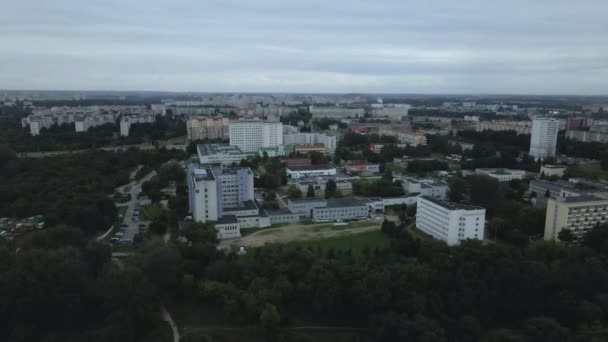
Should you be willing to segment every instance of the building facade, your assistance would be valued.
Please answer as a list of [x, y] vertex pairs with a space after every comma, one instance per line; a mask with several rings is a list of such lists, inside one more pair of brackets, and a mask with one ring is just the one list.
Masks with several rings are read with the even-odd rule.
[[259, 148], [266, 147], [275, 147], [283, 145], [283, 132], [282, 123], [278, 122], [252, 121], [232, 121], [229, 126], [230, 145], [238, 146], [243, 152], [257, 152]]
[[526, 175], [526, 171], [522, 170], [507, 169], [499, 168], [479, 168], [475, 170], [475, 174], [488, 176], [496, 179], [500, 182], [507, 182], [513, 180], [519, 180], [524, 179]]
[[427, 196], [420, 196], [417, 200], [416, 225], [419, 229], [432, 236], [445, 242], [449, 245], [459, 245], [463, 240], [470, 239], [483, 240], [484, 236], [485, 218], [485, 209], [480, 207], [464, 205], [448, 202], [441, 201]]
[[321, 165], [301, 166], [292, 166], [285, 169], [288, 178], [297, 179], [309, 177], [328, 176], [336, 176], [336, 168], [330, 166], [325, 164], [319, 164]]
[[530, 155], [536, 159], [543, 160], [547, 158], [554, 158], [556, 155], [557, 138], [560, 124], [559, 120], [554, 118], [540, 118], [538, 117], [533, 119], [530, 146]]
[[187, 129], [187, 137], [189, 141], [224, 139], [228, 139], [229, 135], [229, 128], [230, 120], [225, 117], [194, 116], [186, 121]]
[[608, 199], [598, 197], [591, 195], [583, 195], [581, 196], [576, 196], [553, 198], [547, 199], [547, 206], [544, 237], [545, 240], [559, 241], [559, 233], [564, 229], [570, 230], [574, 238], [574, 242], [580, 242], [588, 231], [597, 225], [605, 223], [608, 217]]

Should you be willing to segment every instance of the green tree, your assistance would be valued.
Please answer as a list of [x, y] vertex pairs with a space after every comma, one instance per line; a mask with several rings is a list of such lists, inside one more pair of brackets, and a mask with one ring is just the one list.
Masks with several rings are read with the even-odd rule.
[[574, 242], [575, 238], [571, 230], [569, 229], [562, 229], [558, 234], [558, 239], [562, 242], [569, 245], [570, 244], [573, 242]]
[[302, 196], [302, 192], [295, 186], [294, 185], [290, 185], [286, 191], [288, 198], [293, 199], [301, 198]]
[[311, 198], [315, 197], [315, 190], [313, 185], [311, 184], [310, 184], [307, 189], [307, 198]]
[[325, 198], [331, 198], [335, 193], [337, 189], [337, 186], [334, 180], [330, 179], [326, 182], [325, 194]]
[[275, 341], [278, 339], [280, 330], [280, 316], [278, 311], [276, 307], [272, 304], [266, 304], [260, 315], [259, 319], [264, 331], [267, 341]]
[[461, 202], [464, 198], [467, 191], [467, 182], [461, 177], [453, 177], [448, 181], [449, 185], [449, 189], [448, 196], [450, 201], [455, 202]]

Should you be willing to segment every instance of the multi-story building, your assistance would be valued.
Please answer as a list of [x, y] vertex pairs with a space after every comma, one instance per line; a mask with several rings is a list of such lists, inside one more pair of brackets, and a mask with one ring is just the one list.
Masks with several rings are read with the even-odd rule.
[[403, 144], [406, 144], [412, 146], [425, 146], [427, 143], [427, 139], [424, 133], [420, 132], [411, 132], [407, 133], [399, 133], [397, 136], [399, 142]]
[[206, 168], [190, 165], [188, 169], [189, 203], [193, 218], [196, 222], [214, 222], [220, 239], [240, 237], [240, 227], [264, 227], [270, 225], [268, 217], [260, 212], [260, 208], [254, 197], [253, 172], [248, 168]]
[[560, 123], [558, 119], [552, 118], [542, 118], [538, 117], [533, 119], [530, 147], [530, 155], [536, 159], [543, 160], [547, 158], [552, 158], [556, 156], [556, 149], [558, 132]]
[[319, 164], [321, 165], [301, 166], [295, 166], [287, 167], [286, 170], [287, 177], [293, 179], [297, 179], [309, 177], [328, 176], [336, 176], [336, 168], [330, 166], [325, 164]]
[[230, 120], [225, 117], [213, 117], [195, 116], [186, 121], [187, 127], [187, 137], [189, 141], [205, 140], [226, 139], [229, 137], [229, 128]]
[[438, 200], [428, 196], [420, 196], [417, 200], [416, 225], [418, 229], [436, 238], [444, 241], [449, 245], [458, 245], [462, 240], [471, 239], [483, 240], [484, 236], [485, 218], [485, 209], [481, 207], [465, 205]]
[[590, 195], [583, 195], [581, 196], [574, 196], [554, 198], [548, 198], [547, 205], [544, 239], [558, 241], [560, 232], [566, 229], [571, 231], [574, 238], [574, 242], [579, 242], [589, 230], [600, 224], [606, 223], [608, 216], [608, 199]]
[[485, 130], [492, 131], [514, 131], [518, 134], [530, 134], [532, 130], [532, 121], [504, 121], [481, 121], [477, 123], [476, 131], [481, 132]]
[[234, 163], [239, 163], [242, 159], [247, 159], [249, 155], [241, 151], [239, 147], [226, 144], [198, 144], [197, 149], [200, 163], [204, 165], [207, 164], [215, 164], [230, 165]]
[[282, 124], [278, 122], [252, 121], [231, 121], [229, 127], [230, 145], [238, 146], [242, 150], [245, 152], [256, 152], [263, 147], [274, 147], [283, 145], [283, 131]]
[[442, 200], [445, 200], [447, 195], [448, 185], [444, 182], [439, 182], [432, 179], [423, 179], [421, 178], [417, 179], [409, 177], [405, 177], [403, 180], [402, 186], [405, 192], [409, 194], [418, 194], [431, 197]]
[[326, 149], [324, 145], [322, 144], [315, 144], [311, 145], [294, 145], [294, 152], [296, 153], [307, 154], [313, 152], [317, 152], [322, 154], [326, 154]]
[[372, 116], [377, 117], [388, 117], [390, 120], [399, 121], [408, 116], [408, 112], [411, 107], [410, 105], [400, 104], [393, 105], [382, 105], [382, 107], [372, 109]]
[[139, 115], [122, 115], [120, 123], [120, 136], [128, 136], [130, 132], [130, 128], [132, 124], [137, 123], [155, 123], [155, 114], [141, 114]]
[[519, 180], [524, 179], [526, 175], [526, 171], [522, 170], [518, 170], [501, 168], [478, 168], [475, 170], [475, 174], [488, 176], [496, 179], [500, 182], [507, 182], [513, 180]]
[[608, 195], [608, 184], [606, 183], [580, 178], [570, 178], [569, 181], [561, 180], [552, 181], [544, 180], [531, 180], [529, 186], [528, 192], [531, 198], [533, 204], [537, 207], [543, 208], [547, 206], [547, 202], [549, 198], [562, 198], [574, 196], [596, 195], [600, 197], [604, 197]]
[[309, 108], [310, 113], [312, 113], [313, 118], [324, 118], [322, 117], [339, 119], [344, 118], [354, 118], [363, 117], [365, 113], [364, 108], [357, 108], [335, 107], [321, 107], [310, 105]]
[[321, 144], [324, 146], [327, 153], [333, 154], [335, 150], [337, 142], [337, 138], [335, 135], [331, 135], [318, 133], [291, 133], [283, 135], [283, 143], [287, 145], [314, 145]]

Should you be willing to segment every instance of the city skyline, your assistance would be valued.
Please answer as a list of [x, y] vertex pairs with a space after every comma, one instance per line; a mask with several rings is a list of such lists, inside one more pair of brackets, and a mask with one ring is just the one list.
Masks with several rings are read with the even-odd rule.
[[475, 0], [456, 4], [446, 1], [410, 4], [394, 1], [376, 3], [354, 2], [307, 2], [303, 3], [270, 1], [218, 3], [203, 2], [183, 3], [79, 3], [67, 1], [37, 4], [9, 3], [1, 13], [4, 42], [0, 56], [0, 89], [93, 90], [205, 92], [360, 93], [467, 94], [552, 94], [599, 95], [608, 93], [608, 58], [606, 29], [602, 22], [608, 11], [608, 6], [600, 2], [583, 1], [575, 6], [565, 1], [490, 3]]

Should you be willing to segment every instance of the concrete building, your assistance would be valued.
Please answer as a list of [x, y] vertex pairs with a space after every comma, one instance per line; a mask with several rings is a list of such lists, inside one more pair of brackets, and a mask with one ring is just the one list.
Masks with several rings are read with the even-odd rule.
[[427, 139], [424, 133], [420, 132], [410, 132], [406, 133], [399, 133], [397, 136], [398, 141], [401, 143], [406, 144], [412, 146], [425, 146], [427, 143]]
[[325, 192], [327, 182], [329, 179], [333, 179], [336, 185], [336, 189], [345, 195], [352, 193], [352, 182], [345, 180], [334, 179], [333, 177], [311, 177], [309, 178], [301, 178], [297, 180], [293, 183], [303, 194], [307, 194], [309, 186], [312, 186], [315, 192], [315, 196], [323, 196]]
[[309, 110], [313, 118], [324, 118], [322, 117], [339, 119], [346, 118], [356, 118], [363, 117], [365, 113], [364, 108], [357, 108], [335, 107], [321, 107], [310, 105]]
[[375, 173], [380, 173], [380, 164], [369, 163], [365, 160], [350, 160], [345, 162], [344, 169], [345, 174], [354, 174]]
[[322, 144], [324, 147], [327, 153], [333, 154], [336, 148], [337, 141], [337, 137], [335, 135], [331, 135], [318, 133], [288, 133], [283, 135], [283, 143], [287, 145], [313, 145]]
[[608, 183], [601, 182], [579, 178], [572, 178], [567, 181], [563, 180], [550, 181], [546, 180], [531, 180], [529, 186], [528, 194], [530, 195], [533, 204], [537, 207], [543, 208], [547, 206], [547, 202], [549, 198], [562, 198], [574, 196], [596, 195], [600, 197], [604, 197], [608, 196]]
[[312, 145], [294, 145], [294, 152], [296, 153], [307, 154], [313, 152], [317, 152], [322, 154], [326, 154], [326, 149], [324, 145], [322, 144], [316, 144]]
[[536, 159], [543, 160], [547, 158], [552, 158], [556, 156], [556, 152], [557, 138], [559, 130], [559, 120], [554, 118], [542, 118], [538, 117], [533, 119], [530, 148], [530, 155]]
[[130, 132], [130, 128], [132, 124], [139, 123], [155, 123], [155, 114], [141, 114], [139, 115], [122, 115], [120, 123], [120, 136], [128, 136]]
[[590, 195], [556, 198], [548, 198], [547, 207], [544, 236], [545, 240], [559, 241], [559, 232], [566, 229], [571, 231], [575, 239], [574, 243], [581, 241], [585, 234], [596, 225], [606, 223], [608, 216], [608, 199]]
[[287, 177], [293, 179], [297, 179], [309, 177], [328, 176], [336, 176], [336, 168], [330, 166], [325, 164], [320, 165], [302, 166], [297, 166], [287, 167], [286, 170]]
[[526, 171], [522, 170], [506, 169], [502, 168], [477, 168], [474, 172], [478, 175], [485, 175], [496, 179], [500, 182], [507, 182], [513, 180], [520, 179], [518, 180], [525, 179]]
[[562, 177], [564, 174], [567, 167], [568, 166], [562, 165], [542, 165], [540, 171], [541, 175], [543, 174], [547, 177], [557, 176], [558, 177]]
[[260, 208], [254, 198], [253, 172], [248, 168], [207, 168], [191, 165], [188, 169], [189, 203], [193, 218], [196, 222], [213, 222], [218, 232], [218, 238], [222, 239], [240, 237], [240, 228], [249, 227], [265, 227], [270, 225], [270, 220]]
[[381, 105], [381, 107], [376, 107], [372, 109], [371, 113], [373, 117], [386, 117], [393, 121], [399, 121], [406, 117], [411, 106], [404, 104], [396, 104], [394, 105]]
[[481, 132], [485, 130], [492, 131], [514, 131], [518, 134], [531, 134], [532, 128], [532, 121], [501, 121], [481, 121], [477, 123], [476, 130], [477, 132]]
[[167, 109], [165, 104], [151, 104], [151, 111], [156, 115], [165, 116], [166, 114], [166, 109]]
[[404, 191], [408, 194], [418, 194], [431, 197], [442, 200], [445, 200], [447, 196], [448, 185], [444, 182], [438, 182], [432, 179], [417, 179], [409, 177], [405, 177], [402, 184]]
[[229, 128], [230, 120], [225, 117], [215, 117], [195, 116], [187, 120], [187, 137], [189, 141], [206, 140], [225, 139], [229, 139]]
[[471, 239], [483, 240], [484, 236], [485, 220], [485, 209], [481, 207], [465, 205], [437, 200], [428, 196], [419, 196], [417, 201], [416, 224], [417, 228], [432, 236], [445, 242], [449, 245], [458, 245], [462, 240]]
[[282, 124], [278, 122], [252, 121], [231, 121], [229, 127], [230, 145], [238, 146], [243, 152], [256, 152], [263, 147], [274, 147], [283, 145], [283, 131]]
[[200, 163], [204, 165], [213, 164], [230, 165], [233, 163], [240, 163], [240, 160], [247, 159], [249, 155], [240, 150], [237, 146], [233, 146], [228, 144], [198, 144], [197, 149]]

